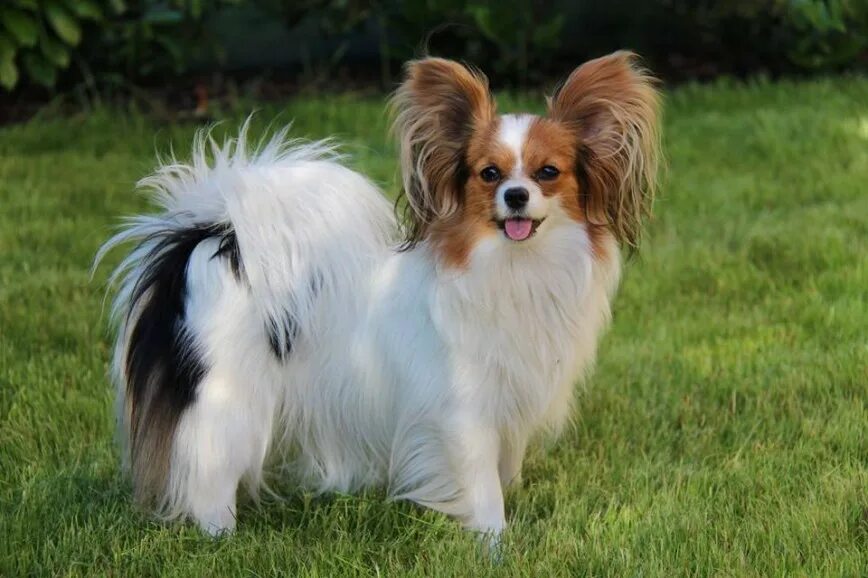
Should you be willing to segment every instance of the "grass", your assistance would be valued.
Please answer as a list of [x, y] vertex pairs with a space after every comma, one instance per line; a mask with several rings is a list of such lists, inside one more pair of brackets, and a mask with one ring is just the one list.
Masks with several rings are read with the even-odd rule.
[[[134, 181], [153, 167], [154, 150], [187, 150], [194, 127], [158, 125], [135, 112], [105, 111], [63, 120], [49, 115], [0, 131], [0, 575], [361, 575], [864, 576], [868, 565], [868, 185], [868, 79], [845, 78], [798, 83], [683, 87], [668, 96], [665, 132], [671, 170], [642, 254], [629, 262], [612, 329], [602, 343], [596, 374], [580, 400], [575, 427], [548, 448], [534, 448], [527, 459], [524, 486], [507, 497], [509, 529], [502, 562], [493, 565], [474, 540], [445, 517], [404, 504], [384, 503], [381, 494], [316, 498], [291, 492], [287, 501], [242, 508], [238, 534], [215, 542], [186, 525], [160, 525], [134, 509], [113, 442], [112, 398], [105, 374], [109, 350], [102, 299], [107, 266], [89, 280], [90, 259], [119, 216], [146, 208], [145, 200], [131, 193]], [[292, 102], [260, 113], [256, 121], [296, 119], [296, 135], [338, 135], [353, 155], [353, 164], [394, 191], [395, 153], [387, 141], [381, 101], [339, 98]], [[535, 98], [510, 98], [502, 108], [541, 107]]]

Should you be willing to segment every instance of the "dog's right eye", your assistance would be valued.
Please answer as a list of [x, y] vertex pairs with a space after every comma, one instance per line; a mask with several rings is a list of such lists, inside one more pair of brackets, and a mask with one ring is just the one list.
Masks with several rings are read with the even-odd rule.
[[489, 183], [498, 181], [501, 177], [501, 173], [497, 167], [492, 165], [486, 167], [480, 172], [480, 176], [484, 181]]

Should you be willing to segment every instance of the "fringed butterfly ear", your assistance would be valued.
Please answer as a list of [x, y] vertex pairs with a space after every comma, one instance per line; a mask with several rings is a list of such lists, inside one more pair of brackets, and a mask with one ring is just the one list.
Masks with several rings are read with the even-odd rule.
[[638, 65], [636, 54], [628, 52], [618, 52], [587, 62], [575, 70], [549, 101], [549, 116], [571, 128], [576, 135], [580, 196], [590, 223], [608, 226], [620, 243], [636, 248], [642, 231], [642, 222], [650, 213], [657, 185], [658, 160], [660, 156], [658, 121], [660, 102], [656, 79]]
[[406, 204], [406, 246], [411, 246], [425, 237], [431, 222], [449, 215], [461, 205], [462, 180], [467, 176], [465, 155], [467, 145], [475, 128], [494, 119], [495, 105], [489, 91], [487, 77], [456, 62], [439, 58], [426, 58], [409, 62], [405, 68], [405, 80], [393, 96], [391, 105], [394, 116], [393, 130], [399, 142], [404, 197]]

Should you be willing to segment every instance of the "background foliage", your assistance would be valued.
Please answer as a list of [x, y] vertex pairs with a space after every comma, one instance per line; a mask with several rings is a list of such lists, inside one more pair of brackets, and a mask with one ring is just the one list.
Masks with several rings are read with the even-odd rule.
[[66, 69], [70, 63], [70, 54], [82, 41], [82, 27], [86, 21], [101, 22], [105, 20], [105, 7], [93, 0], [11, 0], [0, 7], [0, 84], [7, 90], [13, 89], [19, 82], [22, 69], [28, 80], [48, 87], [55, 85], [57, 69]]
[[607, 2], [556, 0], [408, 0], [6, 0], [0, 10], [0, 85], [8, 91], [31, 84], [52, 87], [88, 83], [106, 87], [167, 82], [185, 75], [224, 71], [245, 75], [269, 70], [293, 80], [341, 86], [343, 78], [389, 86], [400, 62], [426, 51], [474, 62], [508, 84], [525, 86], [545, 81], [582, 60], [625, 46], [640, 51], [655, 70], [673, 78], [707, 78], [718, 75], [780, 74], [864, 68], [868, 62], [868, 0], [618, 0]]

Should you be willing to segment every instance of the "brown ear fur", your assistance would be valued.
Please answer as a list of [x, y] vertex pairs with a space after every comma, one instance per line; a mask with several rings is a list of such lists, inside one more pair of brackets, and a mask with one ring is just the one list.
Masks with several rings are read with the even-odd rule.
[[406, 203], [407, 246], [411, 246], [426, 236], [431, 221], [451, 214], [460, 205], [461, 181], [465, 167], [465, 152], [467, 144], [475, 128], [494, 119], [495, 106], [488, 89], [488, 82], [485, 76], [456, 62], [438, 58], [426, 58], [406, 63], [405, 80], [393, 96], [391, 105], [394, 115], [393, 130], [399, 141], [404, 198]]
[[638, 65], [636, 55], [629, 52], [618, 52], [587, 62], [575, 70], [549, 101], [550, 116], [570, 127], [577, 134], [578, 164], [582, 201], [590, 223], [607, 225], [620, 242], [635, 247], [639, 242], [643, 218], [650, 215], [657, 184], [658, 158], [660, 154], [658, 123], [660, 100], [655, 79]]

